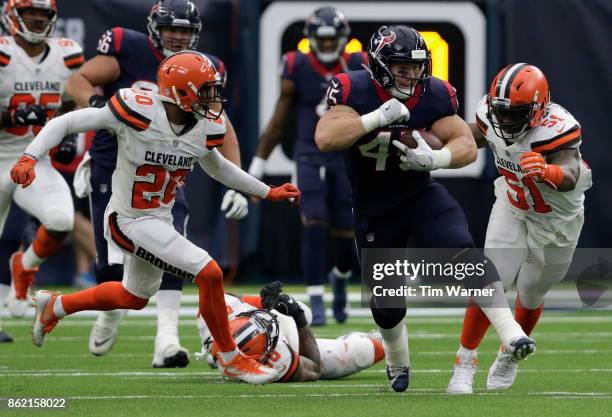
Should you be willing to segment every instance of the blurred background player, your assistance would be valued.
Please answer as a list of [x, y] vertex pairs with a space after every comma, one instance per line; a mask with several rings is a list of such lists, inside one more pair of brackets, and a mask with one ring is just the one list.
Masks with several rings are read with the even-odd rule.
[[123, 282], [105, 282], [93, 288], [66, 295], [40, 290], [36, 296], [36, 314], [32, 330], [32, 340], [35, 345], [42, 346], [45, 337], [64, 316], [85, 310], [142, 309], [159, 288], [164, 270], [184, 278], [193, 279], [199, 290], [199, 310], [220, 346], [219, 361], [221, 372], [251, 383], [265, 383], [275, 375], [274, 371], [241, 354], [231, 336], [224, 297], [222, 270], [206, 251], [196, 246], [174, 229], [171, 211], [176, 193], [198, 162], [209, 176], [226, 185], [259, 197], [278, 202], [293, 199], [295, 205], [299, 204], [300, 191], [292, 184], [270, 187], [249, 175], [224, 158], [215, 148], [222, 145], [227, 128], [221, 112], [225, 98], [221, 96], [222, 80], [213, 63], [205, 55], [192, 51], [184, 51], [170, 56], [161, 63], [157, 76], [159, 93], [131, 88], [119, 90], [103, 108], [84, 108], [56, 118], [42, 130], [37, 141], [30, 144], [10, 173], [12, 180], [26, 188], [36, 181], [36, 163], [66, 135], [91, 130], [105, 129], [115, 133], [118, 140], [117, 166], [113, 174], [114, 189], [105, 214], [105, 238], [124, 255], [125, 273]]
[[[6, 223], [12, 201], [29, 214], [37, 218], [41, 224], [32, 243], [22, 252], [17, 250], [11, 254], [10, 263], [13, 286], [8, 299], [9, 311], [16, 317], [23, 317], [28, 305], [28, 288], [32, 285], [39, 265], [58, 250], [67, 234], [72, 230], [74, 221], [74, 210], [69, 188], [64, 179], [52, 166], [49, 156], [43, 157], [40, 162], [41, 179], [35, 186], [25, 189], [17, 186], [9, 180], [7, 173], [44, 124], [58, 111], [62, 113], [74, 108], [74, 102], [64, 91], [66, 80], [84, 61], [81, 47], [71, 39], [50, 37], [54, 30], [58, 12], [56, 0], [24, 1], [10, 0], [5, 3], [2, 13], [3, 26], [11, 36], [0, 37], [0, 144], [0, 168], [2, 174], [0, 181], [0, 235]], [[11, 224], [11, 227], [23, 230], [25, 224]], [[7, 262], [5, 252], [0, 262]]]
[[[297, 119], [295, 143], [293, 159], [296, 164], [297, 184], [303, 194], [301, 207], [302, 231], [301, 265], [303, 277], [306, 282], [313, 315], [312, 326], [325, 325], [324, 285], [329, 277], [332, 284], [334, 297], [332, 307], [335, 319], [340, 323], [346, 322], [346, 284], [351, 275], [351, 270], [354, 258], [354, 237], [348, 177], [345, 172], [342, 153], [338, 152], [323, 154], [314, 143], [314, 132], [318, 119], [329, 109], [325, 96], [326, 87], [331, 77], [338, 73], [361, 69], [365, 59], [362, 53], [346, 54], [345, 48], [350, 31], [348, 22], [341, 11], [332, 7], [324, 7], [316, 10], [306, 21], [303, 34], [309, 38], [310, 51], [307, 55], [299, 51], [288, 52], [283, 58], [283, 63], [280, 93], [273, 116], [264, 131], [249, 170], [257, 179], [263, 177], [266, 160], [283, 136], [283, 127], [296, 111]], [[327, 271], [328, 256], [326, 249], [327, 238], [331, 235], [334, 267], [331, 272]]]
[[[584, 220], [584, 192], [592, 186], [591, 170], [582, 159], [579, 148], [581, 141], [581, 126], [569, 112], [559, 105], [550, 101], [548, 80], [539, 68], [525, 63], [510, 64], [500, 71], [492, 82], [489, 93], [482, 98], [476, 113], [476, 123], [469, 125], [479, 147], [489, 146], [494, 155], [497, 168], [501, 176], [495, 180], [496, 200], [490, 215], [485, 244], [486, 254], [496, 265], [505, 289], [511, 288], [516, 279], [518, 293], [515, 304], [515, 318], [527, 335], [531, 334], [543, 310], [544, 297], [549, 289], [564, 278], [572, 260]], [[469, 306], [466, 310], [460, 344], [448, 389], [448, 393], [472, 393], [474, 378], [477, 368], [477, 349], [491, 322], [478, 306]], [[511, 387], [517, 375], [519, 362], [502, 347], [488, 372], [487, 389], [501, 389]]]
[[[282, 292], [282, 285], [279, 281], [266, 285], [261, 292], [261, 296], [239, 296], [226, 293], [225, 298], [229, 313], [230, 327], [239, 347], [243, 353], [256, 357], [261, 362], [273, 367], [279, 371], [273, 382], [300, 382], [336, 379], [348, 376], [373, 366], [385, 357], [378, 332], [370, 334], [355, 332], [333, 339], [315, 338], [309, 326], [313, 316], [309, 308], [289, 295]], [[198, 326], [203, 347], [200, 357], [205, 358], [212, 367], [216, 367], [215, 354], [218, 349], [216, 342], [212, 338], [204, 320], [198, 317]]]
[[[356, 236], [358, 251], [364, 248], [458, 248], [457, 258], [469, 263], [484, 263], [486, 270], [483, 286], [494, 288], [501, 295], [497, 306], [484, 309], [495, 326], [504, 346], [511, 352], [521, 358], [535, 350], [535, 342], [527, 337], [513, 318], [505, 300], [498, 275], [491, 263], [485, 262], [483, 254], [476, 250], [462, 209], [446, 189], [431, 178], [430, 171], [441, 168], [459, 168], [474, 161], [478, 152], [468, 125], [456, 114], [458, 105], [455, 90], [450, 84], [431, 75], [431, 57], [422, 35], [413, 28], [405, 26], [382, 26], [371, 38], [368, 53], [369, 69], [339, 74], [331, 80], [327, 95], [331, 108], [318, 123], [315, 136], [317, 145], [324, 152], [347, 149], [346, 162], [352, 189]], [[410, 368], [407, 330], [403, 321], [406, 312], [405, 297], [373, 298], [369, 306], [382, 336], [387, 364], [387, 375], [392, 388], [400, 393], [409, 386]], [[411, 149], [399, 141], [401, 133], [411, 129], [428, 129], [445, 144], [441, 150], [432, 150], [418, 133], [413, 134], [419, 148]], [[391, 143], [399, 149], [392, 153]], [[396, 284], [385, 281], [386, 286]]]
[[[148, 35], [133, 30], [116, 27], [109, 30], [100, 37], [97, 50], [98, 55], [86, 62], [83, 66], [69, 81], [67, 88], [81, 107], [102, 107], [119, 88], [137, 88], [157, 92], [156, 77], [158, 66], [164, 57], [178, 51], [196, 48], [202, 26], [200, 15], [195, 4], [187, 0], [162, 0], [155, 3], [148, 18]], [[104, 236], [104, 213], [112, 192], [111, 177], [116, 164], [117, 152], [116, 137], [104, 130], [96, 133], [90, 152], [91, 190], [90, 198], [97, 254], [95, 273], [98, 283], [123, 280], [122, 256], [107, 246]], [[152, 367], [183, 367], [189, 364], [188, 351], [180, 345], [178, 334], [178, 320], [183, 280], [175, 278], [172, 274], [166, 273], [157, 296], [158, 319]], [[90, 334], [89, 349], [94, 355], [103, 355], [110, 351], [116, 339], [119, 324], [127, 312], [118, 310], [100, 313]], [[244, 217], [248, 210], [247, 199], [231, 189], [224, 198], [225, 217], [237, 219]], [[173, 210], [174, 226], [179, 233], [186, 234], [189, 209], [183, 188], [179, 188]], [[225, 114], [228, 130], [221, 152], [231, 161], [240, 167], [240, 157], [237, 139], [231, 123]], [[223, 62], [211, 55], [207, 55], [218, 70], [224, 83], [227, 76]], [[101, 95], [96, 87], [103, 89]]]

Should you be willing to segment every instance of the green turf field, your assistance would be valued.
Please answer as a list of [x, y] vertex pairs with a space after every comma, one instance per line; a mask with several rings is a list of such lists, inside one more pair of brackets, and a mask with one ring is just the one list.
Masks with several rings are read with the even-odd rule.
[[[410, 391], [398, 395], [387, 388], [383, 364], [343, 380], [312, 383], [275, 384], [264, 386], [251, 386], [223, 381], [217, 372], [192, 357], [192, 363], [185, 369], [160, 370], [151, 368], [155, 322], [153, 317], [128, 317], [122, 326], [119, 338], [111, 354], [104, 357], [94, 357], [87, 351], [88, 336], [94, 318], [69, 318], [61, 322], [48, 338], [43, 348], [34, 347], [30, 341], [30, 320], [3, 319], [3, 327], [17, 338], [15, 343], [0, 345], [0, 415], [42, 415], [51, 411], [7, 409], [7, 398], [67, 397], [67, 408], [53, 411], [53, 415], [90, 416], [373, 416], [612, 416], [612, 312], [601, 311], [559, 312], [546, 312], [534, 335], [538, 343], [538, 353], [520, 365], [518, 381], [510, 391], [488, 392], [485, 388], [486, 373], [494, 357], [497, 344], [495, 335], [490, 331], [482, 347], [476, 394], [471, 396], [448, 396], [445, 392], [460, 330], [461, 317], [408, 317], [413, 377]], [[332, 325], [314, 330], [318, 337], [334, 337], [353, 330], [368, 331], [374, 327], [370, 318], [357, 318], [344, 325]], [[182, 343], [192, 352], [199, 350], [199, 339], [193, 319], [182, 318], [180, 330]]]

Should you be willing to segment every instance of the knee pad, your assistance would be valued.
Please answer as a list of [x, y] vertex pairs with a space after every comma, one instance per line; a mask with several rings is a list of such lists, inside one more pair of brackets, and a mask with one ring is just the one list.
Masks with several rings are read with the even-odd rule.
[[501, 281], [498, 271], [493, 262], [489, 259], [486, 256], [481, 250], [473, 247], [469, 247], [462, 251], [454, 260], [457, 263], [462, 263], [474, 265], [482, 265], [484, 269], [484, 276], [480, 279], [471, 278], [464, 281], [465, 288], [484, 288], [491, 284]]
[[406, 314], [406, 308], [385, 308], [371, 307], [372, 314], [376, 324], [382, 328], [386, 329], [390, 329], [394, 327], [401, 322], [404, 318]]
[[61, 210], [58, 208], [52, 208], [46, 212], [45, 219], [40, 219], [44, 225], [46, 229], [59, 232], [69, 232], [73, 230], [74, 224], [74, 213], [69, 211]]

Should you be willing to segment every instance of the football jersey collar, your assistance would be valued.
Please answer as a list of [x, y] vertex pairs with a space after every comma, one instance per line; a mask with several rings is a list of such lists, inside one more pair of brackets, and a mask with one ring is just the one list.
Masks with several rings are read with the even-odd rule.
[[[421, 97], [422, 84], [421, 86], [420, 82], [415, 89], [415, 94], [410, 97], [402, 103], [411, 111], [418, 103]], [[376, 89], [378, 95], [381, 100], [385, 102], [393, 98], [393, 96], [376, 81], [372, 80]]]

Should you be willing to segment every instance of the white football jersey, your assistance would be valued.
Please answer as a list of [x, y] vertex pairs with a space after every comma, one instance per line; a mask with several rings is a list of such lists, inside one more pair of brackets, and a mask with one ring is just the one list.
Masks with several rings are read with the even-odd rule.
[[563, 192], [556, 191], [544, 183], [537, 182], [524, 176], [519, 164], [522, 155], [526, 152], [533, 151], [545, 155], [562, 147], [579, 148], [581, 139], [580, 125], [571, 114], [560, 105], [550, 102], [539, 125], [529, 130], [517, 141], [509, 144], [495, 134], [486, 115], [488, 110], [485, 95], [479, 104], [476, 117], [476, 124], [487, 140], [490, 148], [494, 152], [496, 166], [501, 176], [495, 180], [495, 194], [498, 199], [503, 199], [519, 217], [527, 218], [545, 230], [552, 231], [562, 230], [564, 225], [583, 212], [584, 192], [592, 186], [591, 170], [586, 163], [581, 162], [580, 177], [574, 190]]
[[[278, 374], [272, 382], [279, 381], [285, 382], [292, 378], [298, 368], [299, 362], [299, 339], [296, 325], [293, 318], [283, 315], [271, 309], [271, 313], [275, 315], [279, 324], [279, 336], [276, 348], [272, 354], [268, 363], [270, 365], [278, 371]], [[229, 321], [235, 318], [238, 314], [258, 309], [257, 307], [243, 301], [239, 298], [230, 294], [225, 294], [225, 300], [228, 310]]]
[[182, 186], [186, 177], [200, 158], [211, 152], [214, 147], [222, 145], [227, 126], [223, 116], [216, 120], [202, 119], [184, 133], [179, 135], [175, 134], [167, 118], [161, 97], [151, 91], [132, 89], [121, 89], [111, 98], [107, 104], [120, 123], [116, 129], [118, 140], [118, 152], [116, 168], [112, 177], [112, 187], [113, 191], [109, 205], [110, 212], [116, 212], [120, 215], [133, 218], [151, 216], [166, 220], [171, 219], [171, 210], [174, 204], [176, 188]]
[[[69, 77], [84, 61], [82, 48], [73, 40], [65, 38], [50, 38], [45, 41], [49, 47], [43, 60], [39, 63], [35, 63], [15, 41], [12, 36], [2, 36], [0, 40], [0, 111], [37, 104], [45, 106], [49, 108], [48, 118], [52, 117], [54, 112], [60, 107], [64, 95], [65, 85]], [[0, 157], [13, 159], [20, 156], [42, 127], [38, 126], [23, 126], [4, 129], [0, 129]]]

